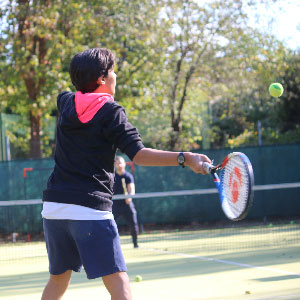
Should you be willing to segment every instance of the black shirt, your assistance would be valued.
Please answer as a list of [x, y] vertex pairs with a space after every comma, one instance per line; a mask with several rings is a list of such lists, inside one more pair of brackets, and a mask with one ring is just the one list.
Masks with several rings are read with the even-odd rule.
[[124, 108], [115, 102], [111, 101], [106, 102], [90, 121], [86, 123], [82, 123], [79, 119], [75, 108], [74, 97], [74, 93], [68, 92], [63, 92], [58, 96], [57, 103], [59, 114], [57, 129], [57, 134], [55, 156], [55, 167], [48, 181], [47, 188], [43, 194], [43, 201], [82, 205], [94, 209], [112, 211], [112, 200], [114, 181], [114, 164], [117, 147], [132, 160], [137, 152], [144, 147], [137, 129], [132, 126], [128, 121]]

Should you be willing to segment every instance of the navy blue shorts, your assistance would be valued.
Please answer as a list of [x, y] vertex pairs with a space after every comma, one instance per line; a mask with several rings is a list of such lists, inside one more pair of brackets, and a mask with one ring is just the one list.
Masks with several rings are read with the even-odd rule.
[[44, 232], [49, 261], [49, 270], [51, 275], [58, 275], [63, 273], [68, 270], [72, 270], [76, 272], [80, 272], [83, 266], [86, 272], [88, 280], [118, 272], [127, 270], [120, 244], [120, 240], [117, 227], [114, 220], [63, 220], [43, 219]]

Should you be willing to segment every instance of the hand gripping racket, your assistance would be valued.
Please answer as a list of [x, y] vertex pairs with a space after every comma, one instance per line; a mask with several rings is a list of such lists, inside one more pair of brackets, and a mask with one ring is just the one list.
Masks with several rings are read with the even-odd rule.
[[[221, 164], [215, 166], [205, 162], [203, 163], [203, 167], [206, 172], [211, 174], [218, 190], [222, 208], [224, 213], [230, 220], [237, 221], [245, 218], [252, 204], [253, 198], [253, 194], [254, 176], [252, 166], [250, 161], [246, 155], [240, 152], [234, 152], [227, 155]], [[221, 170], [220, 179], [216, 172]]]

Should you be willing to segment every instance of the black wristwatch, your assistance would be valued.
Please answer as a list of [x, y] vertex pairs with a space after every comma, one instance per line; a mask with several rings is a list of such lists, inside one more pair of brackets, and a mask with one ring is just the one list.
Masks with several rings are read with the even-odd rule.
[[180, 152], [177, 158], [178, 164], [184, 168], [185, 158], [184, 153], [182, 152]]

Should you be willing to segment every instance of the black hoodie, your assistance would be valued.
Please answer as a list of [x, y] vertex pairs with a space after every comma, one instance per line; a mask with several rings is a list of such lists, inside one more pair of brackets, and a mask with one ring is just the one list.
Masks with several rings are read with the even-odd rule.
[[[123, 107], [111, 100], [105, 102], [89, 121], [85, 123], [79, 120], [80, 111], [75, 103], [75, 94], [70, 92], [62, 92], [57, 99], [57, 105], [59, 113], [59, 117], [57, 127], [57, 133], [55, 155], [55, 167], [48, 181], [47, 188], [43, 193], [43, 201], [72, 204], [79, 205], [99, 210], [112, 211], [112, 200], [114, 180], [114, 164], [117, 147], [132, 160], [138, 151], [144, 147], [137, 129], [132, 126], [128, 121]], [[101, 96], [95, 99], [85, 105], [84, 110], [88, 111], [90, 107], [95, 107], [95, 101], [101, 101]]]

